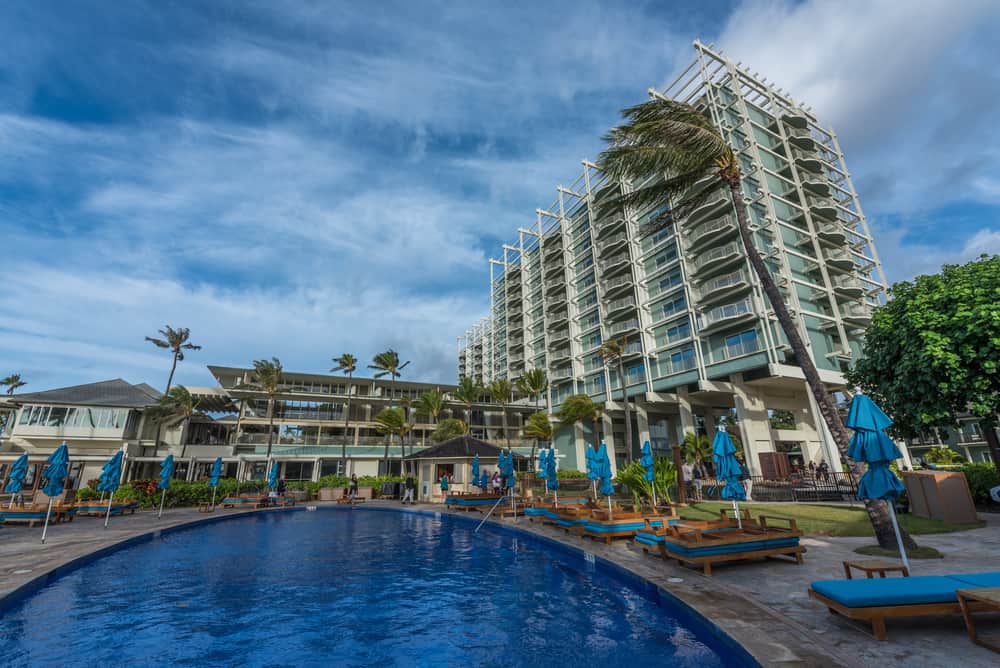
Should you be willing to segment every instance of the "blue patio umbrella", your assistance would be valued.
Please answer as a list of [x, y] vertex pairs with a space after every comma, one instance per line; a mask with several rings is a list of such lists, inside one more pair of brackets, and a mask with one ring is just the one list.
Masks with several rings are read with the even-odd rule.
[[558, 496], [559, 482], [557, 472], [557, 463], [555, 447], [549, 449], [546, 459], [546, 465], [545, 469], [547, 482], [546, 483], [547, 489], [554, 492], [556, 506], [558, 503]]
[[169, 454], [161, 463], [161, 468], [157, 488], [161, 490], [161, 502], [157, 518], [162, 517], [162, 512], [165, 500], [165, 493], [170, 484], [174, 469], [174, 462], [173, 455]]
[[484, 471], [481, 476], [480, 483], [480, 487], [485, 490], [486, 490], [489, 484], [489, 478], [488, 474]]
[[741, 466], [735, 456], [736, 448], [724, 427], [720, 426], [713, 440], [713, 459], [716, 466], [716, 478], [726, 483], [720, 493], [720, 498], [731, 500], [737, 517], [738, 527], [743, 528], [739, 512], [738, 502], [746, 499], [746, 493], [740, 479], [743, 473]]
[[211, 507], [214, 508], [214, 504], [216, 496], [217, 487], [223, 472], [223, 465], [221, 457], [217, 457], [212, 466], [208, 483], [213, 488], [212, 501]]
[[41, 542], [44, 544], [54, 499], [63, 493], [65, 479], [68, 475], [69, 463], [68, 445], [64, 442], [49, 456], [43, 476], [47, 481], [42, 491], [49, 497], [49, 503], [42, 535]]
[[541, 480], [546, 480], [548, 475], [547, 466], [548, 449], [541, 449], [538, 454], [537, 467], [537, 475]]
[[480, 476], [480, 467], [479, 456], [476, 452], [471, 467], [471, 478], [474, 485]]
[[656, 505], [655, 474], [655, 461], [652, 455], [651, 449], [649, 441], [645, 441], [642, 448], [640, 463], [645, 468], [644, 479], [651, 483], [652, 497], [654, 508]]
[[845, 425], [855, 431], [849, 444], [848, 456], [855, 461], [868, 463], [868, 469], [858, 482], [858, 499], [884, 500], [888, 507], [903, 565], [910, 569], [894, 509], [894, 501], [904, 490], [903, 484], [889, 468], [890, 463], [902, 456], [895, 443], [883, 432], [894, 423], [870, 398], [859, 392], [852, 399]]
[[108, 525], [113, 501], [113, 497], [120, 485], [122, 466], [123, 451], [119, 450], [104, 464], [97, 488], [100, 491], [110, 493], [105, 522], [105, 529]]
[[24, 481], [27, 475], [28, 467], [28, 454], [24, 453], [14, 462], [9, 472], [7, 482], [4, 491], [13, 495], [11, 497], [10, 507], [13, 507], [14, 499], [15, 495], [21, 492], [23, 488]]
[[279, 466], [277, 461], [272, 461], [268, 476], [268, 485], [269, 489], [274, 490], [277, 488], [278, 482], [278, 474]]
[[597, 480], [600, 478], [599, 471], [598, 450], [596, 450], [590, 446], [585, 446], [586, 458], [587, 477], [592, 483], [593, 490], [595, 501], [597, 496]]

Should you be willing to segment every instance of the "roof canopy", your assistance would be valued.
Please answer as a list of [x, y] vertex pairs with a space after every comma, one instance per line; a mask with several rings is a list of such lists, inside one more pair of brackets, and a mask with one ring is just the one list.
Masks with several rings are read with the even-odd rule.
[[[409, 459], [423, 459], [472, 458], [478, 455], [482, 458], [498, 458], [501, 448], [486, 442], [467, 435], [463, 435], [419, 451], [406, 458]], [[523, 456], [514, 453], [515, 460]]]
[[18, 404], [30, 403], [47, 404], [130, 408], [144, 408], [156, 404], [162, 395], [159, 391], [144, 383], [134, 385], [119, 378], [111, 380], [37, 392], [14, 395], [9, 399]]

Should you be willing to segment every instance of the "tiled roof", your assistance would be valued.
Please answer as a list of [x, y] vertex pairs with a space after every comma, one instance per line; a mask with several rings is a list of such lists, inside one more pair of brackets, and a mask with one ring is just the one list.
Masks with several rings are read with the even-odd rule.
[[145, 383], [134, 385], [120, 378], [111, 380], [37, 392], [14, 395], [11, 399], [18, 404], [28, 403], [133, 408], [144, 408], [157, 403], [161, 393]]
[[[482, 458], [497, 458], [502, 448], [469, 436], [463, 435], [413, 453], [410, 458], [414, 459], [429, 458], [472, 458], [477, 454]], [[520, 458], [520, 455], [515, 454], [515, 459]]]

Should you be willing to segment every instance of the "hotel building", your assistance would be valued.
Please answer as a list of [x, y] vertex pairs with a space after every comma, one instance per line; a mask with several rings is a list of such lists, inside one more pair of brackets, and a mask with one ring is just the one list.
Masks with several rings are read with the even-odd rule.
[[[557, 187], [553, 203], [539, 209], [490, 260], [490, 313], [459, 339], [458, 372], [486, 383], [498, 378], [516, 379], [532, 367], [546, 370], [550, 383], [548, 405], [554, 409], [571, 394], [585, 393], [604, 405], [602, 436], [621, 462], [626, 455], [623, 396], [632, 404], [634, 453], [646, 439], [663, 452], [689, 432], [711, 433], [721, 418], [737, 421], [753, 475], [780, 476], [796, 464], [825, 461], [837, 471], [841, 460], [741, 245], [731, 199], [723, 187], [688, 216], [649, 236], [645, 225], [671, 207], [666, 201], [645, 210], [600, 214], [602, 201], [614, 189], [592, 162], [585, 161], [575, 181]], [[803, 105], [750, 70], [697, 41], [694, 60], [667, 89], [650, 94], [693, 104], [712, 119], [738, 155], [754, 241], [783, 293], [824, 382], [832, 391], [846, 386], [844, 373], [861, 352], [862, 335], [875, 305], [883, 303], [887, 286], [875, 247], [836, 134]], [[580, 468], [589, 428], [562, 429], [555, 441], [569, 468]], [[613, 338], [626, 341], [625, 389], [597, 353], [602, 342]]]

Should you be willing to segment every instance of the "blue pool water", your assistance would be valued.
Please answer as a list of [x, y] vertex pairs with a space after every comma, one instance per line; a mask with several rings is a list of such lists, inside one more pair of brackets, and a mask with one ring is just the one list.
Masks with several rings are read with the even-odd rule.
[[0, 661], [6, 666], [116, 665], [161, 666], [515, 666], [697, 666], [701, 667], [743, 665], [723, 644], [681, 623], [677, 609], [572, 553], [488, 527], [474, 535], [472, 523], [453, 518], [359, 509], [259, 514], [175, 532], [98, 559], [58, 579], [0, 616]]

